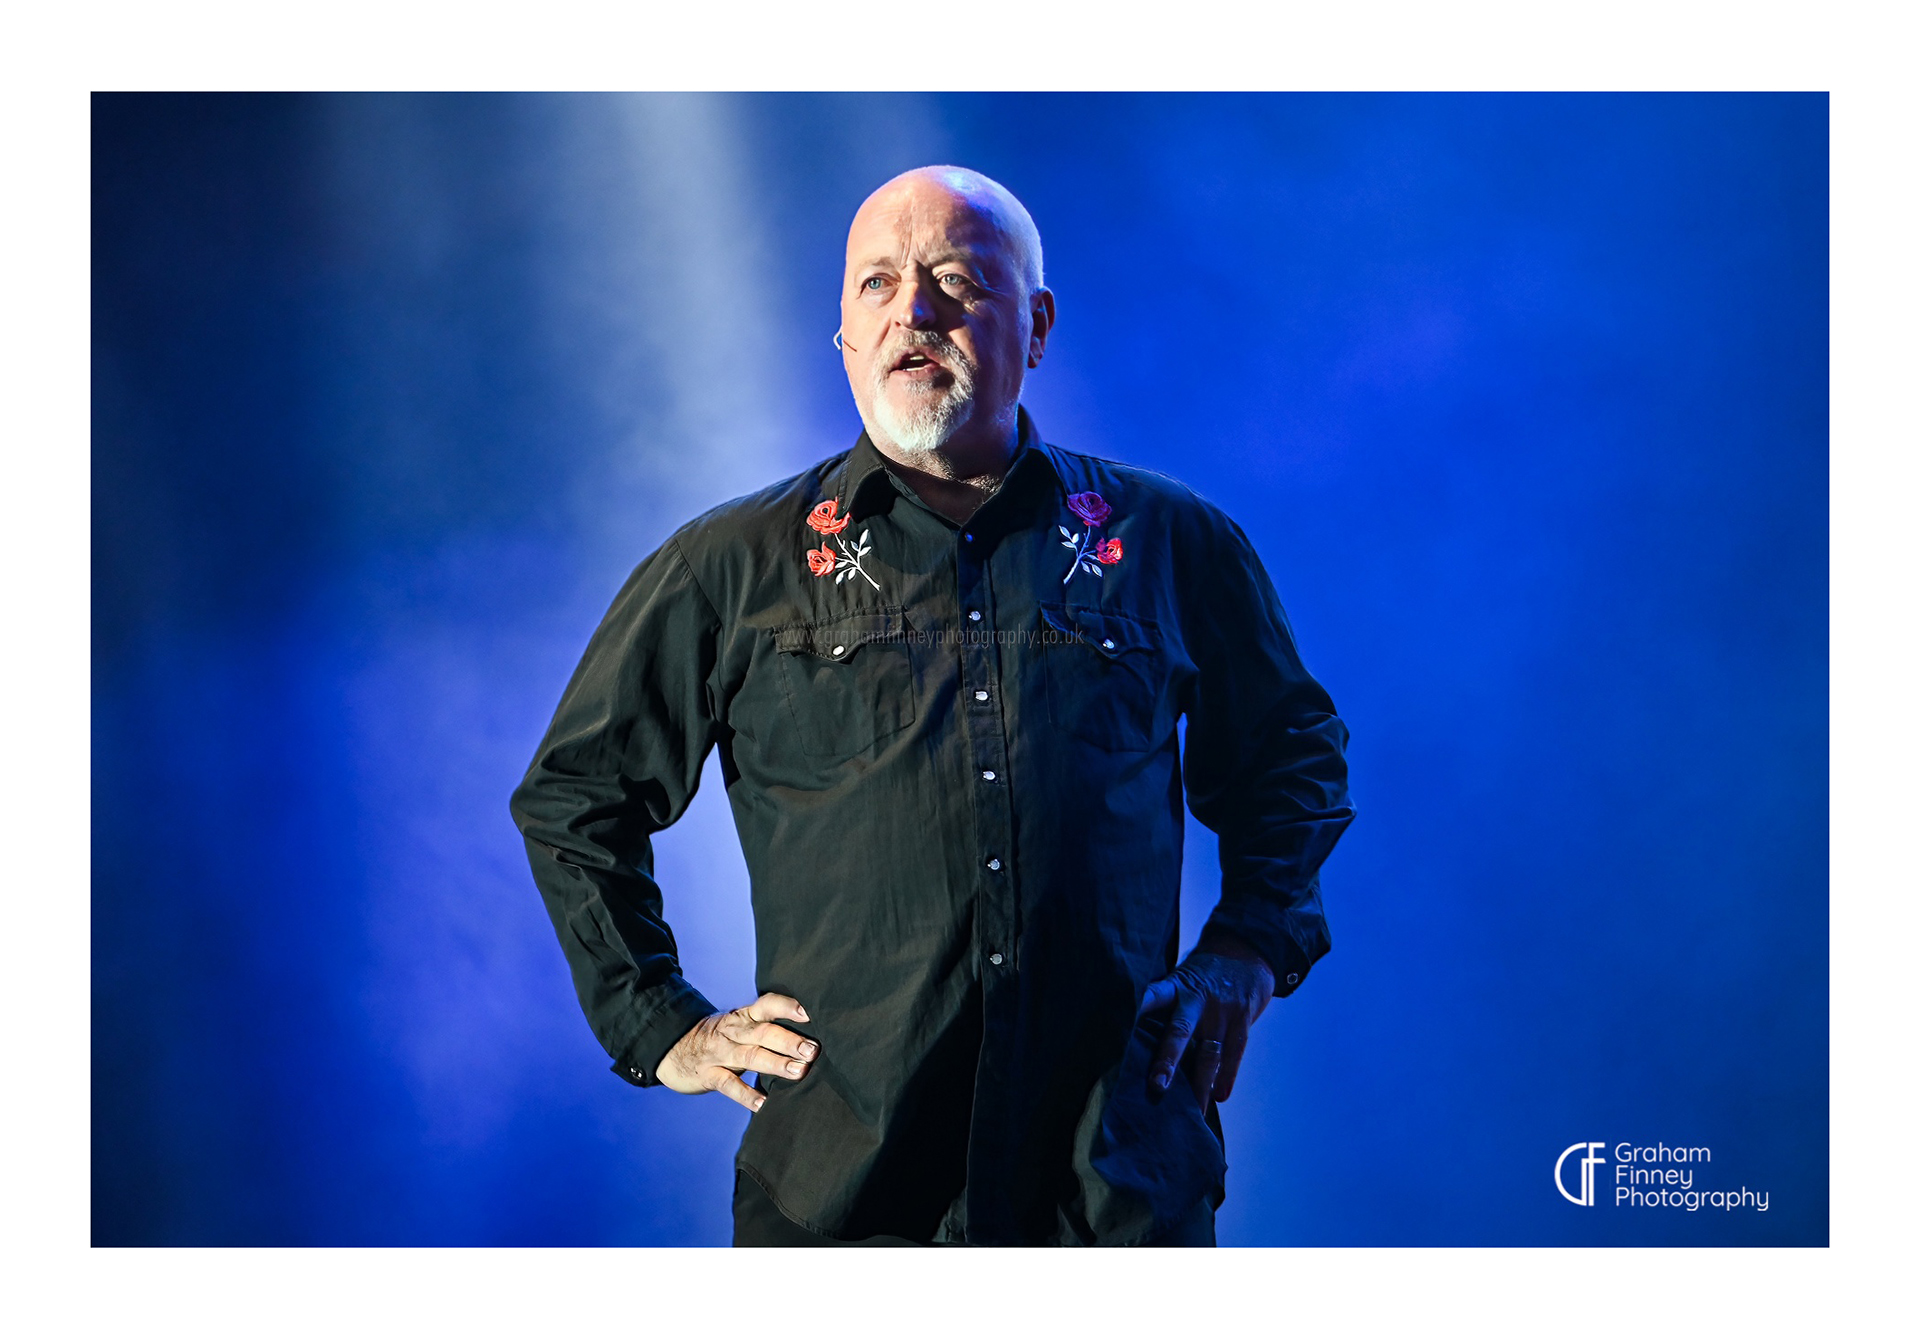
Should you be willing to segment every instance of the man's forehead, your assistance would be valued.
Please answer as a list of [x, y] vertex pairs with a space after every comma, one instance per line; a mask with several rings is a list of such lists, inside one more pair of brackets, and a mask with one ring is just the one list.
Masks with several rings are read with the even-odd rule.
[[856, 214], [848, 235], [847, 256], [849, 266], [903, 259], [903, 253], [917, 260], [937, 260], [953, 256], [980, 259], [997, 258], [1010, 248], [1008, 234], [989, 206], [933, 184], [915, 182], [907, 189], [897, 188], [868, 200]]

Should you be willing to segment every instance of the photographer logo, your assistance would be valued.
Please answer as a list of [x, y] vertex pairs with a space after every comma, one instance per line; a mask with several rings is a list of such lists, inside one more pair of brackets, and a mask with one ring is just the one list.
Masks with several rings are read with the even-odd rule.
[[[1712, 1176], [1713, 1150], [1700, 1145], [1639, 1144], [1628, 1140], [1617, 1143], [1608, 1153], [1605, 1141], [1580, 1141], [1564, 1149], [1553, 1166], [1553, 1181], [1562, 1198], [1575, 1205], [1591, 1209], [1599, 1203], [1596, 1169], [1613, 1160], [1612, 1205], [1623, 1208], [1666, 1208], [1697, 1212], [1705, 1208], [1726, 1211], [1749, 1209], [1763, 1214], [1769, 1209], [1770, 1193], [1762, 1188], [1712, 1189], [1696, 1185], [1697, 1175]], [[1577, 1192], [1569, 1187], [1574, 1165], [1579, 1168]]]
[[[1589, 1207], [1595, 1206], [1595, 1168], [1606, 1160], [1594, 1152], [1604, 1147], [1605, 1141], [1593, 1142], [1577, 1142], [1562, 1152], [1554, 1167], [1554, 1182], [1561, 1195], [1574, 1204]], [[1562, 1175], [1564, 1167], [1570, 1156], [1581, 1150], [1586, 1151], [1580, 1161], [1580, 1190], [1578, 1196], [1569, 1191]]]

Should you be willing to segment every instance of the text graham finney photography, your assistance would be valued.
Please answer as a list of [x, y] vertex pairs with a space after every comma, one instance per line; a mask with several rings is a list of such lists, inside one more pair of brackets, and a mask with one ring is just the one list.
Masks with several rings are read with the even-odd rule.
[[1682, 1208], [1693, 1212], [1705, 1207], [1728, 1210], [1749, 1207], [1765, 1212], [1768, 1208], [1769, 1192], [1746, 1189], [1705, 1191], [1693, 1188], [1695, 1166], [1711, 1162], [1711, 1149], [1697, 1146], [1638, 1146], [1623, 1141], [1614, 1147], [1615, 1205]]

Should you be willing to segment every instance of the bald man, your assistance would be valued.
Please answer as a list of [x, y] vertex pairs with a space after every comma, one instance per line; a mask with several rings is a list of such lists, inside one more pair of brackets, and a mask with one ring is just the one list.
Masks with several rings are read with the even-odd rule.
[[[512, 806], [589, 1022], [623, 1079], [684, 1094], [720, 1092], [753, 1112], [735, 1164], [735, 1245], [1212, 1245], [1226, 1162], [1217, 1106], [1231, 1094], [1252, 1023], [1329, 949], [1317, 872], [1348, 822], [1344, 724], [1301, 662], [1284, 612], [1246, 535], [1218, 508], [1166, 476], [1045, 443], [1019, 402], [1026, 374], [1041, 363], [1056, 319], [1037, 227], [1017, 198], [981, 173], [946, 165], [902, 173], [859, 206], [848, 235], [837, 344], [865, 431], [850, 450], [690, 521], [638, 566], [592, 638]], [[758, 999], [722, 1013], [681, 976], [649, 840], [685, 812], [709, 752], [717, 752], [752, 881]], [[1219, 834], [1223, 889], [1193, 952], [1176, 966], [1184, 806]]]

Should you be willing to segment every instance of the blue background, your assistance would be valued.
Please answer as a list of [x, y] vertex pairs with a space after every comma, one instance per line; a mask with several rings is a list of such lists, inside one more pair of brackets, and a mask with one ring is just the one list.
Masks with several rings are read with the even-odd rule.
[[[94, 102], [93, 1223], [97, 1243], [724, 1243], [732, 1152], [747, 1116], [725, 1100], [636, 1091], [613, 1077], [583, 1021], [505, 806], [587, 637], [626, 572], [684, 518], [849, 445], [859, 426], [832, 346], [844, 226], [867, 191], [909, 165], [960, 161], [1006, 182], [1039, 220], [1061, 324], [1026, 400], [1050, 440], [1174, 473], [1230, 509], [1266, 558], [1312, 667], [1350, 721], [1357, 820], [1325, 872], [1334, 949], [1301, 993], [1268, 1011], [1225, 1119], [1231, 1174], [1220, 1239], [1238, 1244], [1825, 1243], [1827, 1236], [1827, 105], [1824, 96], [911, 96], [101, 97]], [[753, 995], [745, 873], [717, 782], [656, 845], [689, 976], [724, 1005]], [[1766, 1189], [1768, 1213], [1576, 1207], [1552, 1190], [1552, 1161], [1576, 1139], [1711, 1146], [1699, 1186]], [[1189, 940], [1218, 880], [1211, 834], [1191, 829]]]

